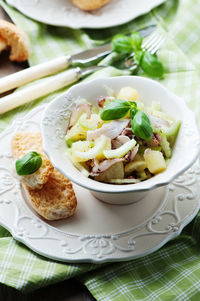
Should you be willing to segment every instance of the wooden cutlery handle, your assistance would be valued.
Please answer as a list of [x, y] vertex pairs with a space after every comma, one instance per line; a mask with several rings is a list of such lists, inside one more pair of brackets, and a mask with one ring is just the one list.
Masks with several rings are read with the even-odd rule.
[[71, 62], [71, 57], [69, 56], [62, 56], [55, 59], [46, 62], [26, 69], [7, 76], [0, 79], [0, 93], [2, 93], [23, 85], [32, 81], [43, 77], [49, 75], [53, 74], [61, 70], [68, 68]]

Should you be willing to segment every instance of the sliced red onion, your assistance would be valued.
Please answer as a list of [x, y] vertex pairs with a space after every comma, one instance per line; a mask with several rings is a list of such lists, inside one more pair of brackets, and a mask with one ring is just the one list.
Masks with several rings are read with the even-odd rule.
[[160, 146], [160, 140], [158, 139], [156, 134], [153, 134], [152, 139], [152, 140], [156, 146]]
[[145, 141], [145, 144], [148, 146], [152, 147], [156, 147], [160, 146], [161, 141], [162, 139], [159, 134], [155, 133], [154, 133], [151, 140], [149, 141]]
[[92, 109], [92, 105], [84, 103], [80, 104], [79, 104], [74, 107], [71, 113], [69, 122], [68, 127], [69, 130], [73, 125], [77, 124], [76, 123], [79, 119], [82, 114], [84, 113], [88, 114], [87, 115], [88, 120], [91, 116]]
[[121, 145], [122, 145], [129, 141], [130, 139], [128, 136], [120, 135], [115, 139], [121, 143]]
[[139, 145], [138, 143], [132, 150], [128, 152], [128, 153], [125, 157], [125, 159], [129, 162], [135, 161], [134, 160], [134, 159], [137, 153], [138, 153]]
[[103, 108], [104, 106], [105, 100], [106, 102], [106, 97], [100, 97], [97, 99], [98, 105], [99, 107]]
[[105, 104], [106, 100], [110, 100], [111, 101], [115, 99], [115, 98], [111, 96], [107, 96], [105, 97], [100, 97], [97, 99], [98, 105], [99, 107], [103, 108]]
[[122, 131], [121, 135], [131, 137], [133, 137], [134, 134], [133, 133], [132, 128], [126, 127], [128, 128], [126, 128]]
[[93, 130], [88, 131], [87, 134], [87, 140], [91, 141], [96, 139], [102, 135], [104, 135], [112, 139], [113, 139], [120, 135], [123, 130], [127, 125], [129, 121], [128, 119], [123, 119], [125, 120], [120, 120], [112, 121], [108, 123], [103, 124], [103, 125], [101, 128]]
[[114, 158], [116, 159], [111, 159], [102, 161], [101, 163], [96, 163], [98, 162], [94, 161], [94, 166], [90, 174], [90, 176], [95, 177], [93, 176], [98, 176], [100, 174], [105, 171], [113, 165], [118, 162], [125, 161], [125, 158]]
[[116, 149], [120, 147], [122, 145], [117, 139], [113, 139], [112, 141], [111, 139], [111, 143], [112, 149]]
[[162, 142], [162, 138], [161, 137], [158, 133], [154, 133], [155, 138], [161, 143]]
[[120, 135], [115, 139], [114, 138], [111, 142], [112, 144], [112, 148], [115, 149], [119, 148], [121, 146], [125, 143], [129, 141], [130, 139], [128, 136]]

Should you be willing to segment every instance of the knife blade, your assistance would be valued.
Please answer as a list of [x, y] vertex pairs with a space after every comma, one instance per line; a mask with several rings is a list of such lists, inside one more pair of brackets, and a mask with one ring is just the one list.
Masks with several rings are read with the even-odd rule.
[[[107, 42], [107, 44], [90, 49], [79, 53], [72, 56], [68, 55], [65, 55], [49, 61], [26, 69], [13, 74], [7, 76], [0, 79], [0, 93], [2, 93], [21, 86], [28, 83], [32, 81], [58, 72], [68, 68], [71, 64], [72, 67], [87, 67], [91, 66], [95, 64], [106, 56], [111, 52], [111, 44]], [[152, 33], [156, 26], [152, 25], [142, 29], [138, 31], [144, 37]]]
[[[80, 67], [88, 67], [102, 59], [106, 56], [111, 53], [111, 43], [107, 43], [107, 44], [102, 45], [79, 53], [72, 56], [71, 57], [71, 63], [73, 67], [79, 66]], [[157, 25], [152, 25], [137, 31], [142, 35], [143, 39], [144, 38], [149, 35], [155, 30], [156, 26]]]

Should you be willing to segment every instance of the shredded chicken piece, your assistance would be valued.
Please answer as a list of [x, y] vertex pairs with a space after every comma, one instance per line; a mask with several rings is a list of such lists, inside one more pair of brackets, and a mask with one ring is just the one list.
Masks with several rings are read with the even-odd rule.
[[128, 127], [126, 128], [122, 131], [121, 135], [127, 136], [133, 138], [134, 136], [132, 129], [133, 128]]
[[93, 130], [88, 131], [87, 134], [87, 140], [91, 141], [96, 139], [102, 135], [104, 135], [112, 139], [113, 139], [120, 135], [123, 130], [127, 125], [129, 121], [128, 119], [123, 119], [125, 120], [118, 120], [112, 121], [108, 123], [103, 124], [103, 125], [101, 128]]
[[125, 160], [124, 156], [123, 158], [117, 158], [113, 159], [105, 160], [98, 164], [97, 162], [94, 162], [94, 166], [90, 174], [90, 176], [95, 177], [93, 176], [97, 176], [108, 169], [109, 168], [114, 164], [118, 162], [125, 161]]
[[125, 157], [125, 159], [129, 162], [135, 161], [134, 160], [134, 159], [137, 153], [138, 153], [139, 145], [138, 143], [132, 150], [128, 152], [128, 153]]
[[152, 125], [153, 126], [157, 128], [168, 127], [170, 126], [170, 123], [168, 121], [161, 118], [156, 117], [149, 114], [148, 117]]
[[69, 122], [68, 127], [68, 131], [73, 125], [77, 124], [76, 123], [79, 119], [82, 114], [85, 113], [87, 114], [87, 118], [89, 119], [91, 115], [92, 109], [92, 105], [84, 103], [83, 104], [79, 104], [74, 107], [71, 113]]

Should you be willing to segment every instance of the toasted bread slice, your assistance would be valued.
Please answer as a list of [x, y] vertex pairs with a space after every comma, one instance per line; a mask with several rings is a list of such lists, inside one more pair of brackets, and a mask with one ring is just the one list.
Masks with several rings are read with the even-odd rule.
[[33, 190], [29, 187], [25, 185], [26, 192], [29, 200], [30, 200], [31, 204], [38, 214], [39, 214], [43, 217], [48, 220], [57, 220], [72, 216], [75, 212], [77, 204], [76, 197], [70, 180], [65, 177], [59, 172], [55, 168], [51, 174], [50, 174], [48, 182], [44, 185], [42, 189], [38, 190]]
[[41, 154], [42, 156], [42, 166], [34, 173], [30, 175], [26, 175], [21, 177], [21, 181], [32, 189], [41, 189], [46, 182], [48, 181], [49, 177], [49, 176], [52, 172], [54, 168], [53, 167], [47, 156], [43, 153], [42, 146], [42, 141], [41, 136], [39, 132], [17, 132], [19, 133], [15, 133], [12, 139], [12, 150], [13, 154], [16, 159], [22, 157], [31, 151], [35, 151]]
[[7, 49], [7, 44], [5, 40], [5, 38], [4, 40], [1, 36], [0, 39], [0, 53], [5, 50]]
[[[29, 39], [26, 33], [23, 31], [17, 26], [7, 21], [1, 19], [0, 22], [0, 37], [4, 42], [10, 49], [10, 54], [9, 59], [12, 61], [16, 61], [21, 62], [27, 60], [30, 55], [30, 48], [31, 50]], [[6, 49], [5, 44], [2, 50]]]

